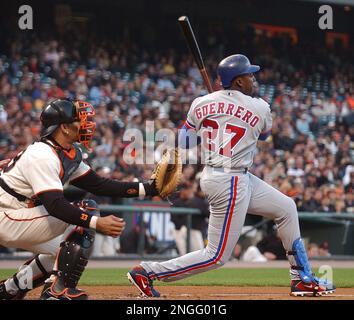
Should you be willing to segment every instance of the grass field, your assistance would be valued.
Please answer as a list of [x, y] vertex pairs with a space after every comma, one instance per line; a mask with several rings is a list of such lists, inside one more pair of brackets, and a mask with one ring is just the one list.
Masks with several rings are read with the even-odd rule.
[[[180, 281], [169, 283], [158, 282], [158, 286], [167, 285], [171, 286], [175, 285], [202, 286], [276, 286], [285, 287], [289, 286], [289, 280], [288, 269], [261, 269], [228, 269], [224, 268], [219, 270], [211, 271], [191, 277]], [[129, 285], [126, 275], [128, 269], [120, 268], [114, 269], [87, 269], [84, 274], [80, 282], [80, 285], [96, 286], [97, 285], [103, 286], [107, 285]], [[333, 270], [333, 280], [337, 287], [346, 288], [354, 288], [354, 269], [342, 269], [338, 268]], [[6, 278], [12, 275], [16, 271], [9, 269], [0, 269], [0, 279]], [[318, 274], [317, 270], [313, 270]]]

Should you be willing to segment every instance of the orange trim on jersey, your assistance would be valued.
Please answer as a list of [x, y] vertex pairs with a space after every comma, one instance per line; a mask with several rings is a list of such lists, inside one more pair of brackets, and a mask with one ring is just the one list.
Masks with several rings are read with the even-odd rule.
[[57, 153], [54, 149], [54, 147], [50, 146], [51, 149], [58, 159], [60, 164], [60, 172], [59, 176], [61, 180], [62, 179], [64, 175], [64, 171], [62, 163]]
[[16, 219], [11, 217], [5, 212], [3, 212], [4, 214], [9, 220], [19, 222], [27, 222], [42, 218], [48, 217], [51, 215], [46, 215], [32, 218], [28, 219]]
[[72, 148], [68, 151], [64, 149], [63, 150], [64, 154], [70, 159], [73, 160], [76, 156], [76, 151], [74, 147], [70, 147]]

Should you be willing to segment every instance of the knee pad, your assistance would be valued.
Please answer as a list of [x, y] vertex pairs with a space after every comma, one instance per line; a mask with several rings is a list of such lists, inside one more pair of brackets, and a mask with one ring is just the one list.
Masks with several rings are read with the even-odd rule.
[[[31, 259], [26, 262], [20, 267], [18, 272], [13, 275], [12, 279], [14, 283], [18, 288], [18, 292], [15, 299], [21, 300], [24, 298], [27, 292], [42, 285], [47, 278], [49, 278], [52, 273], [54, 261], [52, 256], [43, 254], [39, 255], [37, 254]], [[33, 273], [34, 266], [37, 266], [39, 273]]]
[[311, 270], [306, 251], [303, 242], [301, 238], [299, 238], [294, 241], [292, 248], [292, 251], [288, 251], [287, 254], [289, 255], [293, 255], [295, 259], [296, 263], [296, 266], [291, 266], [292, 270], [297, 270], [302, 281], [306, 282], [304, 283], [309, 283], [315, 280], [316, 280]]
[[[57, 261], [58, 275], [61, 279], [65, 287], [74, 288], [76, 287], [87, 264], [92, 252], [96, 231], [91, 229], [85, 229], [77, 226], [67, 237], [61, 245], [58, 255]], [[97, 204], [94, 200], [83, 200], [76, 204], [78, 206], [84, 210], [87, 214], [99, 216], [99, 212]]]

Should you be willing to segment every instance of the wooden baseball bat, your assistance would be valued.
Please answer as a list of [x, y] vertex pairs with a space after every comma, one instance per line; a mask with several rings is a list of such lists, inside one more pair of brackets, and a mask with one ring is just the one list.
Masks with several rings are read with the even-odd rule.
[[182, 16], [178, 18], [178, 21], [181, 27], [188, 46], [198, 67], [200, 73], [209, 93], [213, 92], [213, 89], [207, 72], [205, 68], [202, 56], [196, 39], [193, 31], [191, 25], [187, 16]]

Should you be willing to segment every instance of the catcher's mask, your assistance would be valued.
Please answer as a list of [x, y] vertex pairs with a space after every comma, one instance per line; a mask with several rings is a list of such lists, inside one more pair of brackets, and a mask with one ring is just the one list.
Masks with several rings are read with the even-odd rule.
[[96, 125], [94, 121], [93, 120], [95, 113], [93, 106], [89, 103], [82, 101], [75, 101], [75, 103], [77, 111], [78, 120], [80, 121], [79, 138], [79, 143], [80, 143], [85, 146], [86, 149], [90, 150], [90, 143], [93, 137], [95, 131]]
[[41, 139], [49, 136], [58, 128], [60, 124], [67, 123], [80, 122], [78, 141], [80, 143], [90, 150], [90, 143], [94, 134], [96, 125], [93, 119], [95, 111], [91, 104], [80, 100], [62, 99], [56, 99], [49, 104], [42, 112], [40, 117], [43, 127], [41, 134]]

